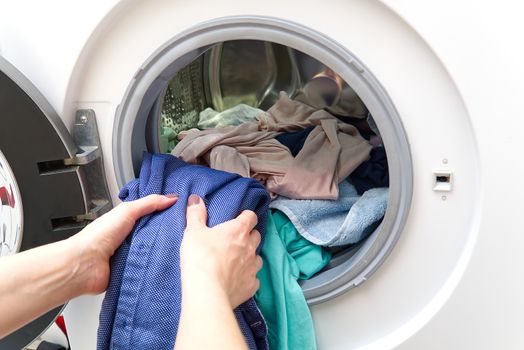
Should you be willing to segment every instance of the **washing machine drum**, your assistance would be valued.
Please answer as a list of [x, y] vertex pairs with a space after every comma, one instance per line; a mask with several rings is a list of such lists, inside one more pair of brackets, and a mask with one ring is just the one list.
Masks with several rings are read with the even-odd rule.
[[[264, 113], [278, 101], [283, 92], [292, 99], [319, 110], [326, 110], [341, 121], [351, 123], [367, 136], [380, 135], [374, 113], [393, 142], [383, 143], [388, 157], [386, 166], [391, 174], [389, 203], [397, 203], [393, 206], [389, 205], [383, 220], [370, 230], [368, 238], [357, 243], [333, 249], [334, 257], [325, 269], [311, 278], [300, 282], [307, 301], [312, 305], [335, 297], [367, 280], [386, 258], [397, 240], [408, 212], [411, 198], [411, 162], [408, 144], [397, 113], [381, 86], [357, 59], [345, 51], [344, 54], [331, 52], [319, 44], [326, 38], [318, 38], [319, 42], [311, 43], [310, 47], [323, 47], [319, 56], [330, 55], [346, 58], [341, 67], [332, 67], [304, 52], [277, 42], [257, 40], [229, 40], [197, 48], [189, 52], [174, 53], [180, 46], [180, 38], [174, 38], [173, 43], [161, 48], [142, 66], [129, 87], [117, 112], [113, 137], [116, 142], [113, 151], [117, 181], [121, 186], [138, 175], [143, 152], [169, 153], [177, 146], [180, 132], [195, 128], [210, 129], [225, 126], [234, 118], [233, 126], [243, 121], [255, 121], [257, 114]], [[365, 87], [368, 102], [364, 103], [352, 86]], [[352, 82], [338, 73], [344, 70], [353, 69]], [[213, 32], [212, 27], [197, 33]], [[394, 155], [395, 162], [390, 162], [389, 155]], [[177, 57], [169, 63], [168, 57]], [[296, 43], [304, 38], [297, 36]]]

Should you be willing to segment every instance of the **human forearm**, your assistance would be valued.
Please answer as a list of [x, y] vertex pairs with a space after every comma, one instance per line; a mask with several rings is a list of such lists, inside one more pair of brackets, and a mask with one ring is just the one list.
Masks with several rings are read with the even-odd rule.
[[195, 281], [182, 286], [182, 293], [183, 297], [181, 317], [175, 346], [175, 350], [200, 349], [231, 349], [233, 350], [248, 349], [233, 312], [227, 296], [221, 288], [217, 288], [216, 284], [205, 282], [199, 283]]
[[162, 210], [174, 204], [179, 196], [172, 194], [167, 196], [151, 195], [135, 201], [123, 203], [90, 224], [79, 233], [66, 240], [33, 249], [0, 259], [0, 338], [22, 326], [48, 311], [82, 294], [95, 294], [103, 292], [107, 287], [109, 279], [109, 259], [129, 233], [138, 219], [143, 216], [158, 210]]
[[232, 310], [254, 295], [259, 285], [256, 275], [262, 264], [261, 258], [256, 256], [256, 248], [260, 242], [260, 234], [254, 228], [257, 222], [255, 212], [243, 211], [237, 218], [211, 228], [206, 226], [207, 214], [204, 202], [197, 195], [191, 195], [188, 200], [186, 218], [187, 226], [185, 231], [180, 253], [182, 292], [181, 314], [175, 346], [175, 350], [206, 349], [229, 349], [234, 350], [247, 349], [247, 344]]
[[82, 251], [81, 247], [74, 246], [74, 242], [66, 240], [36, 248], [10, 256], [2, 258], [0, 266], [0, 314], [5, 315], [0, 318], [0, 339], [6, 335], [48, 311], [87, 291], [88, 273], [91, 267], [90, 259]]

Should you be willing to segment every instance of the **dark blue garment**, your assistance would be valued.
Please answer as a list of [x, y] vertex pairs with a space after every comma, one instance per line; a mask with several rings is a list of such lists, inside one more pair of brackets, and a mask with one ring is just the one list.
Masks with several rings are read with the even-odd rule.
[[276, 137], [277, 141], [289, 148], [289, 149], [294, 157], [298, 154], [303, 147], [306, 140], [311, 131], [314, 129], [314, 126], [311, 126], [303, 130], [295, 132], [290, 132], [284, 133]]
[[[179, 321], [181, 302], [181, 288], [179, 262], [179, 250], [186, 223], [185, 216], [187, 201], [190, 194], [198, 194], [205, 202], [208, 212], [208, 226], [212, 227], [235, 217], [243, 210], [253, 210], [258, 216], [257, 230], [264, 236], [269, 197], [267, 191], [256, 180], [243, 178], [238, 175], [189, 164], [171, 155], [157, 155], [145, 154], [139, 178], [127, 184], [120, 192], [120, 198], [126, 202], [152, 194], [179, 194], [179, 200], [170, 208], [144, 217], [138, 221], [133, 231], [112, 258], [110, 283], [103, 302], [98, 332], [97, 349], [173, 349]], [[250, 299], [235, 309], [235, 315], [250, 349], [267, 349], [267, 327], [254, 300]]]
[[361, 195], [368, 190], [372, 188], [385, 187], [389, 187], [389, 173], [386, 152], [384, 147], [376, 147], [371, 150], [370, 155], [370, 159], [359, 165], [350, 175], [348, 179], [354, 186], [360, 196]]

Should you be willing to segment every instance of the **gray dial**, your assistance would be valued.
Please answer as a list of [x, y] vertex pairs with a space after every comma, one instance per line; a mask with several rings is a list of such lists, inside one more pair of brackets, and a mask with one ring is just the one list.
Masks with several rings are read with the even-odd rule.
[[15, 179], [7, 160], [0, 150], [0, 239], [0, 256], [8, 255], [16, 252], [19, 250], [22, 238], [23, 212], [20, 193]]

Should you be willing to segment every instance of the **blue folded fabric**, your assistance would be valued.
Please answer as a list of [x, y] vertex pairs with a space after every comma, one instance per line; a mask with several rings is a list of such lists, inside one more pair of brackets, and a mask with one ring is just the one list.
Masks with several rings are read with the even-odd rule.
[[355, 187], [359, 195], [370, 189], [378, 187], [389, 187], [389, 176], [386, 152], [384, 147], [377, 147], [371, 150], [369, 159], [358, 166], [350, 175], [347, 180], [351, 182]]
[[339, 246], [356, 243], [365, 238], [375, 229], [386, 212], [388, 199], [388, 188], [375, 188], [367, 191], [360, 197], [354, 186], [346, 181], [339, 183], [339, 200], [306, 200], [292, 199], [281, 196], [270, 203], [270, 208], [277, 209], [286, 214], [300, 234], [309, 241], [318, 245], [327, 246]]
[[276, 140], [287, 147], [295, 158], [302, 149], [307, 138], [315, 126], [310, 126], [303, 130], [294, 132], [290, 132], [284, 133], [276, 137]]
[[[120, 198], [126, 202], [152, 194], [164, 194], [177, 193], [180, 197], [176, 204], [166, 210], [146, 216], [139, 220], [133, 231], [112, 258], [110, 283], [103, 302], [98, 332], [97, 349], [173, 349], [180, 315], [181, 291], [179, 260], [179, 250], [186, 223], [185, 216], [187, 201], [190, 194], [197, 194], [205, 201], [208, 212], [208, 226], [213, 226], [234, 218], [243, 210], [253, 210], [258, 216], [257, 230], [264, 236], [269, 197], [267, 191], [256, 180], [243, 178], [238, 175], [189, 164], [171, 155], [157, 155], [145, 154], [139, 179], [130, 182], [121, 190]], [[255, 301], [251, 298], [235, 310], [235, 315], [250, 349], [267, 349], [267, 327]]]

